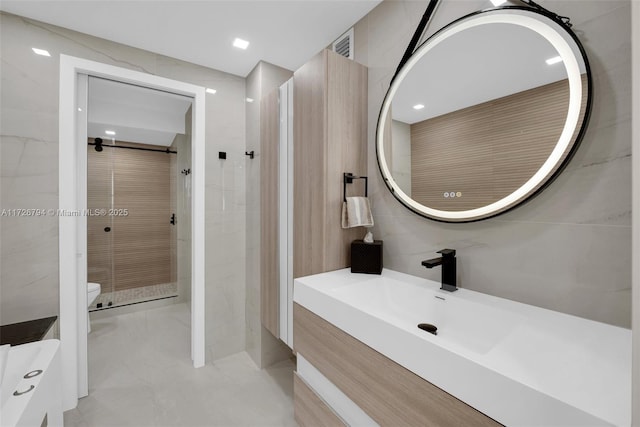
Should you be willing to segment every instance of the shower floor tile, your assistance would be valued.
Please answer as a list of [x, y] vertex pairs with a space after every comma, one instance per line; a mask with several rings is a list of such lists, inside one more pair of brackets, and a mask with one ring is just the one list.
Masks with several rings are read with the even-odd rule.
[[[110, 292], [103, 288], [101, 293], [89, 308], [89, 312], [123, 305], [136, 303], [171, 297], [178, 296], [177, 283], [173, 282], [128, 289]], [[98, 310], [97, 305], [101, 303], [102, 307]], [[111, 301], [111, 306], [108, 305]]]
[[296, 426], [293, 416], [293, 379], [294, 362], [287, 360], [265, 370], [258, 369], [245, 351], [210, 363], [199, 369], [193, 368], [190, 358], [190, 313], [185, 303], [149, 310], [92, 320], [92, 332], [89, 336], [89, 396], [80, 399], [78, 407], [65, 413], [65, 426], [266, 426]]

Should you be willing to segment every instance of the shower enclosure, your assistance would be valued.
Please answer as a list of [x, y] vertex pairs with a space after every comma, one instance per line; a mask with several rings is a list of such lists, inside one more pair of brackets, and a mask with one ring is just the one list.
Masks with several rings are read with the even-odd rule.
[[177, 296], [176, 237], [176, 196], [175, 185], [176, 151], [168, 148], [97, 138], [89, 138], [87, 180], [88, 208], [87, 228], [88, 262], [88, 281], [100, 283], [102, 291], [90, 309], [100, 309]]
[[190, 219], [191, 214], [190, 175], [183, 172], [191, 170], [191, 109], [193, 98], [173, 93], [91, 76], [88, 80], [87, 127], [87, 281], [101, 284], [101, 293], [90, 309], [94, 310], [178, 296], [173, 302], [187, 301], [190, 295], [190, 251], [191, 236]]

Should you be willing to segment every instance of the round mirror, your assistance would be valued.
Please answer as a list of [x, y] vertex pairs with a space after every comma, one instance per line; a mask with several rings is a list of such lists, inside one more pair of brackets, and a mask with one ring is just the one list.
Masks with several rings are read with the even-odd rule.
[[470, 222], [491, 217], [513, 208], [539, 192], [558, 174], [571, 157], [585, 131], [590, 109], [591, 76], [584, 50], [573, 32], [553, 15], [518, 7], [507, 7], [478, 12], [464, 17], [444, 27], [423, 43], [408, 60], [395, 77], [384, 100], [378, 121], [376, 148], [380, 170], [388, 187], [397, 199], [414, 212], [431, 219], [449, 222]]

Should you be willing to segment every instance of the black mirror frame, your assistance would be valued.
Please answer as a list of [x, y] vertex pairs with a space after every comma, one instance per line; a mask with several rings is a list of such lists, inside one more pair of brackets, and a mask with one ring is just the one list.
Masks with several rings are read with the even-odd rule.
[[[391, 81], [381, 105], [376, 127], [375, 145], [378, 168], [387, 188], [402, 205], [419, 216], [435, 221], [447, 223], [464, 223], [475, 222], [495, 217], [510, 211], [533, 199], [549, 186], [562, 172], [574, 156], [586, 133], [592, 109], [593, 97], [593, 80], [590, 65], [584, 47], [571, 27], [568, 18], [557, 15], [545, 9], [519, 6], [503, 6], [477, 11], [466, 15], [451, 22], [438, 30], [417, 47], [409, 56], [403, 59], [404, 63], [396, 72]], [[398, 195], [385, 175], [381, 163], [381, 154], [379, 148], [379, 144], [381, 121], [387, 118], [382, 117], [383, 109], [388, 100], [392, 86], [395, 82], [396, 76], [406, 67], [410, 65], [408, 60], [424, 46], [438, 36], [460, 22], [481, 14], [494, 12], [502, 10], [520, 10], [541, 15], [554, 22], [568, 34], [578, 48], [583, 61], [587, 78], [586, 101], [585, 109], [580, 128], [567, 154], [559, 165], [537, 188], [516, 202], [504, 208], [483, 216], [460, 220], [436, 217], [420, 211], [409, 205]]]

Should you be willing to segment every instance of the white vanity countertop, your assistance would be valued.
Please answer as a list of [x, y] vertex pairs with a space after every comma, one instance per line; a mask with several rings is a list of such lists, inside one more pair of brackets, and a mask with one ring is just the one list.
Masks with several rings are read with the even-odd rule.
[[[577, 426], [600, 425], [631, 425], [631, 330], [621, 328], [464, 289], [452, 293], [440, 290], [440, 283], [384, 269], [382, 275], [352, 274], [349, 268], [296, 279], [293, 300], [406, 368], [505, 425], [570, 425]], [[437, 337], [417, 328], [417, 323], [432, 323], [439, 328]]]
[[46, 413], [49, 426], [61, 426], [63, 422], [60, 363], [60, 341], [56, 339], [51, 340], [37, 341], [10, 347], [8, 352], [4, 352], [6, 367], [0, 382], [1, 399], [0, 404], [0, 425], [4, 427], [40, 425]]

